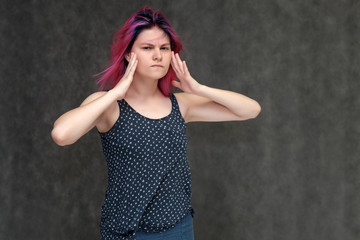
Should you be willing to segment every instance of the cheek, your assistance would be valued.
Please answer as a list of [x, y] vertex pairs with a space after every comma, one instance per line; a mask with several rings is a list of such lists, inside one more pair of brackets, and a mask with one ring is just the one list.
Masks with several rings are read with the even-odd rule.
[[144, 57], [140, 54], [136, 53], [138, 63], [137, 64], [137, 70], [140, 66], [141, 68], [144, 64]]
[[164, 60], [166, 61], [163, 61], [167, 63], [165, 64], [170, 64], [171, 62], [171, 54], [168, 54], [164, 56]]
[[137, 72], [141, 72], [144, 67], [143, 66], [142, 61], [138, 59], [138, 61], [137, 66], [135, 71]]

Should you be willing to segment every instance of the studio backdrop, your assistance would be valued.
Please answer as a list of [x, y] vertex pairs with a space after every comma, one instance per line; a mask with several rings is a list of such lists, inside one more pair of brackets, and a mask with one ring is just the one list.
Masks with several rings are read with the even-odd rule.
[[360, 240], [360, 164], [359, 160], [360, 118], [359, 80], [360, 72], [360, 6], [359, 1], [344, 0], [334, 1], [239, 0], [183, 1], [55, 0], [2, 0], [0, 11], [0, 88], [0, 239], [9, 240], [60, 240], [99, 239], [100, 212], [107, 183], [107, 170], [98, 134], [95, 128], [73, 145], [59, 148], [49, 136], [54, 122], [62, 113], [78, 106], [89, 95], [98, 89], [93, 76], [107, 66], [113, 35], [133, 12], [146, 5], [161, 11], [168, 18], [184, 45], [183, 59], [187, 61], [192, 76], [201, 83], [213, 87], [235, 91], [257, 100], [263, 109], [256, 119], [237, 122], [209, 123], [191, 123], [186, 126], [189, 142], [188, 157], [192, 175], [195, 240], [237, 239], [278, 240]]

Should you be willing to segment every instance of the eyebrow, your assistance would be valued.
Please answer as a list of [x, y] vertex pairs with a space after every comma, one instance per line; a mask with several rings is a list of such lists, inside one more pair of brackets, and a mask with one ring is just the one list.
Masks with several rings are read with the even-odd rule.
[[[145, 43], [141, 43], [141, 45], [147, 45], [156, 46], [154, 44], [147, 42], [143, 42]], [[163, 46], [170, 45], [170, 43], [165, 43], [160, 46]]]

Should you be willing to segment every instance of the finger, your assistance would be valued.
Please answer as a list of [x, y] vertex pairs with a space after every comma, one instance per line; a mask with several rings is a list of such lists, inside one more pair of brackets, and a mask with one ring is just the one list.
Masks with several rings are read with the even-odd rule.
[[183, 65], [184, 71], [185, 74], [189, 74], [190, 76], [190, 73], [188, 69], [185, 61], [183, 61]]
[[178, 77], [179, 77], [179, 74], [181, 74], [180, 70], [178, 69], [175, 63], [171, 63], [173, 69]]
[[133, 53], [131, 60], [130, 67], [130, 71], [133, 69], [135, 64], [137, 60], [137, 57], [135, 53]]
[[172, 84], [173, 86], [177, 88], [181, 89], [181, 85], [178, 81], [174, 80], [173, 79]]
[[175, 67], [179, 73], [182, 73], [181, 66], [182, 65], [179, 65], [178, 57], [178, 53], [177, 53], [173, 55], [173, 60]]
[[130, 58], [128, 61], [128, 64], [127, 64], [125, 72], [123, 76], [123, 77], [127, 77], [129, 70], [130, 68], [131, 70], [131, 66], [133, 62], [132, 60], [133, 58], [133, 54], [131, 51]]
[[181, 73], [184, 73], [184, 68], [183, 70], [182, 62], [178, 53], [174, 56], [176, 56], [176, 61], [178, 65], [178, 67]]
[[171, 55], [171, 64], [175, 71], [174, 55], [174, 52], [172, 50]]
[[136, 58], [136, 54], [135, 53], [131, 53], [131, 56], [130, 61], [124, 74], [124, 77], [126, 77], [130, 75], [128, 74], [134, 70], [134, 65], [137, 60]]
[[180, 72], [179, 69], [175, 56], [174, 52], [172, 52], [171, 65], [172, 65], [174, 70], [175, 70], [176, 73], [179, 73]]
[[131, 69], [134, 64], [136, 60], [136, 54], [135, 53], [131, 53], [131, 56], [130, 61], [128, 65], [130, 69]]
[[129, 75], [132, 76], [133, 76], [137, 66], [138, 62], [138, 60], [136, 59], [131, 69], [130, 70]]
[[137, 58], [132, 65], [132, 66], [128, 68], [126, 72], [126, 76], [127, 78], [131, 78], [131, 80], [135, 72], [138, 62]]

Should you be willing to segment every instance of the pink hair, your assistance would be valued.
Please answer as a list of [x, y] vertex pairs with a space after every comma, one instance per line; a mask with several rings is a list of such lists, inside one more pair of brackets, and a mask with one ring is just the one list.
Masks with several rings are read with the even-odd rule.
[[[156, 26], [163, 30], [167, 34], [170, 39], [171, 49], [175, 53], [179, 53], [182, 49], [182, 44], [169, 22], [160, 11], [154, 11], [150, 8], [146, 6], [133, 14], [125, 23], [123, 27], [116, 32], [113, 38], [113, 42], [111, 48], [111, 55], [108, 67], [103, 71], [94, 76], [100, 76], [98, 79], [97, 84], [101, 83], [100, 90], [103, 90], [106, 86], [111, 89], [120, 81], [126, 70], [128, 62], [125, 58], [126, 55], [130, 53], [132, 47], [137, 37], [143, 29], [148, 29]], [[176, 75], [171, 65], [170, 66], [168, 72], [163, 78], [159, 79], [158, 86], [159, 88], [166, 97], [170, 95], [171, 81], [176, 79]]]

